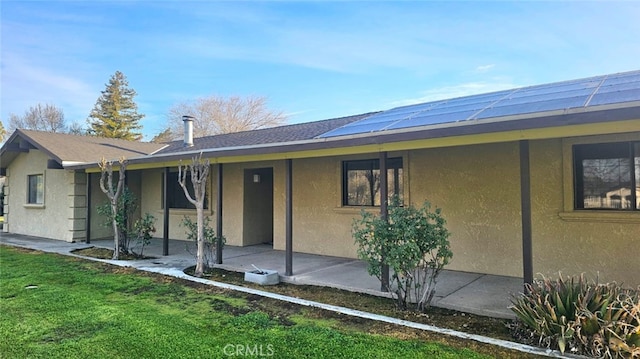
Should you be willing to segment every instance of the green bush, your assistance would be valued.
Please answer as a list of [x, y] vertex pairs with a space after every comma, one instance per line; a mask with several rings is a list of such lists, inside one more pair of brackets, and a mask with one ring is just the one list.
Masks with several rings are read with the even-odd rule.
[[640, 292], [622, 288], [614, 283], [605, 284], [589, 283], [583, 276], [564, 279], [561, 275], [555, 280], [545, 278], [526, 285], [525, 292], [512, 298], [512, 309], [519, 320], [517, 329], [537, 338], [539, 344], [552, 348], [579, 354], [597, 357], [620, 358], [640, 358]]
[[[155, 217], [149, 213], [145, 213], [145, 216], [137, 220], [134, 224], [133, 229], [137, 244], [140, 248], [139, 253], [135, 252], [140, 256], [143, 256], [143, 251], [145, 246], [149, 244], [152, 237], [152, 234], [156, 232], [155, 225]], [[130, 249], [134, 252], [136, 250]]]
[[[149, 243], [153, 233], [156, 231], [154, 226], [155, 222], [155, 217], [147, 212], [143, 218], [135, 219], [134, 216], [138, 208], [138, 203], [136, 197], [128, 187], [124, 187], [123, 191], [118, 199], [118, 204], [116, 216], [116, 221], [119, 233], [120, 242], [119, 245], [120, 251], [124, 254], [130, 254], [141, 257], [145, 246]], [[111, 206], [109, 202], [105, 202], [96, 208], [97, 213], [106, 217], [103, 225], [108, 228], [112, 228], [113, 216]], [[140, 248], [140, 252], [137, 252], [137, 248]]]
[[358, 246], [358, 257], [367, 262], [368, 273], [382, 279], [382, 265], [388, 265], [390, 270], [390, 278], [387, 290], [393, 293], [399, 308], [406, 309], [411, 301], [416, 302], [416, 310], [423, 311], [428, 309], [434, 294], [438, 275], [452, 257], [448, 239], [450, 234], [445, 227], [446, 222], [439, 208], [432, 212], [428, 201], [419, 209], [412, 206], [401, 206], [396, 196], [388, 207], [388, 220], [386, 221], [377, 215], [363, 211], [359, 220], [353, 220], [353, 235]]
[[[209, 217], [205, 216], [203, 225], [205, 249], [204, 264], [206, 268], [212, 268], [215, 262], [217, 246], [217, 237], [213, 228], [209, 225], [210, 221]], [[197, 248], [197, 221], [193, 221], [189, 216], [184, 216], [181, 225], [186, 227], [187, 231], [186, 232], [187, 239], [191, 240], [195, 244], [195, 248]], [[226, 238], [222, 235], [221, 242], [223, 247], [226, 242]], [[191, 248], [187, 244], [187, 251], [195, 256], [197, 255], [191, 252]]]
[[[135, 196], [129, 188], [125, 186], [118, 199], [117, 208], [117, 212], [115, 215], [120, 241], [119, 247], [121, 252], [125, 254], [130, 253], [130, 242], [132, 238], [134, 220], [133, 217], [137, 209], [138, 204]], [[108, 228], [111, 228], [113, 224], [113, 215], [110, 203], [108, 201], [96, 207], [98, 214], [106, 217], [103, 225]]]

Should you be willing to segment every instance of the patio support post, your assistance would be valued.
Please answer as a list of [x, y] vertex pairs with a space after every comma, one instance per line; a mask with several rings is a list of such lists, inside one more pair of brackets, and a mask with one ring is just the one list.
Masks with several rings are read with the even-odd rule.
[[168, 192], [169, 171], [169, 167], [165, 167], [163, 175], [163, 228], [163, 255], [165, 256], [169, 255], [169, 215]]
[[216, 241], [216, 264], [222, 264], [222, 237], [223, 225], [222, 221], [223, 201], [223, 166], [221, 163], [217, 165], [217, 193], [216, 216], [216, 232], [217, 236]]
[[520, 162], [520, 175], [521, 197], [522, 235], [523, 261], [523, 276], [524, 282], [529, 284], [533, 282], [532, 238], [531, 209], [530, 176], [529, 140], [522, 140], [519, 142]]
[[87, 172], [86, 175], [86, 214], [85, 219], [86, 217], [85, 229], [86, 233], [85, 237], [85, 241], [88, 245], [91, 241], [90, 239], [91, 225], [91, 190], [92, 192], [91, 183], [91, 173]]
[[[380, 218], [386, 221], [388, 220], [388, 189], [387, 156], [387, 152], [381, 152], [379, 161], [380, 179]], [[385, 292], [388, 290], [389, 282], [389, 266], [382, 263], [381, 280], [381, 291]], [[383, 255], [384, 258], [384, 252]]]
[[285, 226], [286, 230], [285, 237], [285, 276], [292, 276], [292, 257], [293, 253], [292, 246], [292, 160], [288, 158], [285, 162], [285, 195], [286, 199], [285, 218]]

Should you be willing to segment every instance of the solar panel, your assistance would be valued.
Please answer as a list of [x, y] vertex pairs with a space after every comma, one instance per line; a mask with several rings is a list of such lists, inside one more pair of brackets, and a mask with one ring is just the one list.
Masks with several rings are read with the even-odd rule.
[[601, 93], [594, 95], [589, 104], [591, 106], [619, 103], [623, 102], [640, 101], [640, 87], [635, 89], [630, 89], [630, 90]]
[[523, 103], [512, 105], [495, 107], [483, 111], [475, 118], [482, 119], [518, 115], [547, 111], [562, 110], [571, 108], [582, 107], [587, 100], [589, 96], [580, 96], [576, 97], [554, 99], [543, 101]]
[[508, 98], [501, 101], [492, 107], [509, 106], [521, 104], [534, 103], [544, 101], [557, 100], [565, 98], [572, 98], [582, 96], [589, 96], [593, 93], [594, 89], [582, 89], [576, 90], [562, 92], [548, 93], [540, 93], [533, 95], [522, 97]]
[[640, 73], [635, 73], [637, 74], [633, 74], [623, 75], [625, 74], [618, 75], [614, 75], [608, 76], [606, 80], [604, 81], [603, 85], [607, 86], [610, 85], [616, 85], [629, 82], [640, 82]]
[[394, 120], [392, 121], [373, 123], [364, 123], [359, 125], [355, 123], [350, 124], [333, 130], [326, 133], [320, 136], [320, 138], [340, 136], [343, 135], [350, 135], [366, 133], [382, 130], [389, 125], [397, 121]]
[[495, 118], [545, 112], [575, 108], [640, 101], [640, 71], [629, 72], [526, 87], [522, 88], [423, 103], [394, 108], [368, 117], [321, 135], [320, 138], [376, 132], [397, 129], [436, 125], [469, 120], [476, 120], [480, 121]]
[[447, 123], [462, 121], [466, 120], [476, 113], [476, 111], [463, 111], [459, 112], [453, 112], [438, 114], [425, 114], [418, 117], [413, 118], [397, 122], [387, 128], [388, 130], [395, 129], [414, 127]]
[[635, 89], [640, 88], [640, 82], [636, 81], [637, 82], [626, 82], [620, 83], [615, 85], [601, 86], [596, 93], [598, 94], [608, 92], [613, 92], [627, 90]]

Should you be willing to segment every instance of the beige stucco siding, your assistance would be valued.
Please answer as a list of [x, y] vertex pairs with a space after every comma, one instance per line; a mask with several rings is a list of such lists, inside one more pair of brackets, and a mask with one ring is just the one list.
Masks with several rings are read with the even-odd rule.
[[512, 276], [521, 276], [522, 270], [519, 164], [519, 155], [517, 143], [495, 144], [467, 146], [411, 151], [408, 170], [411, 180], [410, 201], [416, 205], [421, 205], [426, 199], [434, 206], [441, 208], [451, 234], [450, 241], [453, 254], [453, 259], [448, 268], [458, 270]]
[[[454, 257], [448, 269], [522, 277], [522, 244], [519, 142], [500, 143], [415, 150], [389, 154], [389, 157], [404, 157], [404, 200], [418, 206], [426, 200], [443, 210], [451, 235], [450, 239]], [[574, 211], [571, 145], [575, 143], [640, 140], [640, 133], [582, 138], [535, 140], [530, 141], [533, 256], [534, 274], [556, 275], [559, 270], [568, 275], [584, 273], [593, 276], [598, 272], [602, 281], [616, 280], [632, 285], [640, 284], [637, 271], [640, 225], [640, 213]], [[360, 208], [342, 207], [342, 162], [348, 160], [379, 158], [379, 154], [293, 159], [293, 251], [356, 258], [356, 250], [351, 233], [352, 220], [359, 217]], [[247, 208], [246, 192], [256, 196], [255, 191], [244, 191], [251, 182], [245, 179], [252, 169], [273, 168], [273, 248], [285, 250], [285, 160], [230, 164], [224, 164], [223, 203], [223, 232], [229, 245], [251, 245], [255, 235], [251, 223], [244, 218], [245, 213], [266, 210], [262, 208]], [[162, 169], [140, 171], [141, 213], [150, 212], [158, 219], [156, 237], [162, 237]], [[184, 215], [195, 216], [195, 210], [170, 210], [170, 239], [185, 239], [185, 229], [179, 225]], [[209, 180], [209, 211], [211, 225], [215, 226], [215, 215], [217, 167], [212, 165]], [[368, 208], [376, 213], [378, 208]]]
[[[74, 172], [60, 169], [47, 169], [47, 163], [48, 157], [40, 151], [31, 149], [28, 153], [23, 153], [16, 157], [8, 169], [8, 181], [10, 189], [7, 201], [8, 205], [6, 217], [6, 230], [13, 233], [70, 241], [79, 240], [84, 237], [85, 217], [84, 213], [86, 204], [84, 191], [85, 185], [84, 177]], [[28, 175], [44, 174], [44, 205], [27, 204]]]
[[[140, 216], [149, 213], [155, 217], [156, 221], [156, 231], [153, 237], [162, 238], [164, 234], [163, 218], [164, 214], [163, 207], [163, 191], [162, 184], [164, 173], [164, 169], [149, 169], [151, 170], [131, 171], [131, 176], [139, 179], [139, 187], [135, 192], [139, 193], [140, 203]], [[170, 209], [169, 214], [169, 238], [173, 239], [186, 240], [186, 228], [181, 225], [185, 215], [196, 221], [196, 213], [195, 209]], [[205, 212], [211, 219], [210, 225], [215, 228], [215, 216], [212, 216], [213, 210], [212, 205], [215, 206], [216, 200], [215, 194], [211, 190], [212, 186], [211, 182], [215, 181], [216, 175], [215, 171], [211, 171], [208, 178], [209, 208]], [[172, 168], [171, 171], [177, 171], [177, 168]], [[191, 193], [194, 192], [190, 187]]]
[[[274, 241], [284, 242], [284, 161], [225, 164], [223, 170], [223, 233], [229, 245], [241, 246], [249, 244], [244, 241], [245, 224], [243, 220], [244, 202], [244, 176], [245, 170], [255, 168], [273, 168], [274, 188], [274, 202], [273, 206], [274, 224]], [[140, 194], [141, 198], [141, 214], [148, 212], [156, 217], [156, 230], [155, 237], [162, 238], [164, 234], [162, 200], [162, 186], [163, 168], [139, 171], [141, 178]], [[189, 209], [170, 209], [169, 216], [169, 239], [186, 240], [186, 229], [182, 224], [184, 217], [188, 216], [195, 221], [196, 211]], [[212, 165], [208, 179], [208, 187], [209, 209], [205, 210], [205, 214], [210, 218], [210, 226], [216, 228], [217, 179], [218, 174], [216, 165]]]
[[599, 275], [601, 282], [616, 281], [631, 286], [640, 285], [640, 213], [621, 213], [621, 211], [573, 211], [573, 176], [572, 172], [571, 143], [592, 143], [627, 140], [640, 140], [640, 133], [611, 136], [596, 136], [563, 140], [559, 139], [532, 141], [530, 147], [531, 165], [532, 218], [534, 274], [557, 275], [559, 271], [566, 275], [576, 275], [584, 273], [592, 279]]
[[[357, 209], [342, 212], [339, 207], [341, 195], [341, 158], [336, 157], [294, 160], [292, 165], [293, 183], [293, 250], [308, 253], [324, 253], [331, 256], [356, 257], [356, 250], [351, 234], [351, 225], [353, 218], [359, 213]], [[284, 237], [283, 240], [274, 244], [277, 249], [284, 249]]]

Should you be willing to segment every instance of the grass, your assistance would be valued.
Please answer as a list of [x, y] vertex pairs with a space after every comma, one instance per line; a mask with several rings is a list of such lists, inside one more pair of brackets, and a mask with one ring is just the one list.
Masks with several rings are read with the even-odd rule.
[[[476, 342], [404, 327], [346, 316], [314, 308], [305, 307], [253, 295], [230, 291], [171, 277], [85, 260], [0, 245], [0, 358], [81, 358], [107, 357], [122, 358], [178, 358], [264, 356], [279, 358], [333, 358], [343, 357], [416, 358], [532, 358], [536, 356]], [[414, 321], [431, 322], [439, 326], [479, 330], [475, 324], [484, 322], [486, 328], [496, 328], [498, 333], [505, 329], [503, 323], [439, 309], [417, 317], [392, 311], [383, 298], [325, 288], [279, 284], [268, 289], [311, 299], [343, 305], [350, 303], [372, 312], [378, 311]], [[231, 282], [241, 281], [241, 274], [221, 271], [213, 275]]]
[[[334, 358], [357, 357], [396, 358], [488, 358], [486, 346], [469, 341], [446, 342], [440, 337], [375, 322], [353, 319], [312, 308], [306, 308], [261, 297], [224, 290], [177, 279], [70, 257], [0, 246], [0, 358], [224, 358], [232, 356], [269, 356], [279, 358]], [[510, 357], [520, 357], [512, 352]]]

